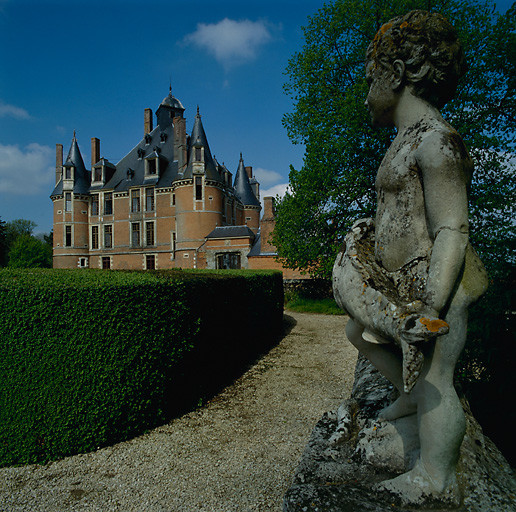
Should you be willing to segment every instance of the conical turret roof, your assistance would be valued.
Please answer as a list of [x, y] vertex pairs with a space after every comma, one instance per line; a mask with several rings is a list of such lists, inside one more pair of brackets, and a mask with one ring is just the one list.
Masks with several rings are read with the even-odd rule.
[[[64, 167], [75, 167], [74, 177], [74, 183], [73, 192], [76, 194], [88, 194], [91, 180], [91, 173], [86, 169], [78, 144], [75, 132], [75, 130], [68, 155], [64, 164]], [[59, 185], [59, 183], [56, 187], [56, 191]], [[61, 182], [62, 184], [62, 177]]]
[[[192, 148], [199, 147], [203, 147], [204, 149], [205, 175], [206, 179], [222, 182], [222, 178], [217, 170], [215, 163], [210, 150], [199, 112], [198, 108], [194, 124], [190, 138]], [[195, 152], [190, 150], [188, 165], [184, 173], [184, 178], [192, 178], [193, 174], [193, 163], [195, 156]]]
[[260, 203], [256, 197], [252, 189], [247, 172], [246, 172], [242, 156], [240, 153], [240, 159], [239, 164], [235, 178], [234, 187], [235, 193], [238, 199], [246, 206], [260, 206]]

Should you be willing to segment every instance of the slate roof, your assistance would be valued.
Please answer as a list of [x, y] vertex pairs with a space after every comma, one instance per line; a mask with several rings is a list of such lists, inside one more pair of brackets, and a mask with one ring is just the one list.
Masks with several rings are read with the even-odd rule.
[[[146, 185], [154, 185], [158, 187], [163, 187], [170, 186], [174, 180], [178, 177], [178, 164], [175, 160], [173, 138], [173, 126], [171, 124], [164, 129], [159, 126], [153, 129], [147, 138], [145, 137], [124, 157], [116, 164], [116, 170], [113, 176], [103, 188], [108, 189], [112, 189], [116, 192], [128, 190], [131, 187]], [[159, 160], [159, 175], [145, 178], [145, 160], [156, 156]], [[166, 139], [163, 143], [161, 133], [166, 134]]]
[[[88, 194], [91, 181], [91, 172], [86, 169], [77, 141], [75, 131], [73, 137], [68, 155], [63, 166], [66, 167], [75, 167], [73, 193], [78, 194]], [[63, 175], [51, 195], [50, 197], [63, 194]]]
[[234, 187], [237, 198], [241, 201], [244, 206], [260, 206], [260, 203], [256, 197], [252, 189], [250, 184], [248, 175], [245, 169], [242, 154], [240, 154], [240, 159], [238, 169], [235, 178]]
[[[220, 182], [224, 182], [218, 171], [210, 150], [206, 135], [203, 127], [199, 110], [197, 112], [190, 139], [191, 143], [191, 147], [195, 147], [197, 145], [201, 145], [204, 149], [205, 175], [206, 179]], [[193, 177], [193, 163], [195, 155], [195, 151], [190, 151], [189, 159], [187, 167], [183, 174], [183, 178], [190, 179]]]
[[248, 237], [254, 240], [255, 234], [248, 226], [243, 225], [241, 226], [227, 226], [217, 227], [205, 237], [208, 239], [229, 238], [237, 238]]

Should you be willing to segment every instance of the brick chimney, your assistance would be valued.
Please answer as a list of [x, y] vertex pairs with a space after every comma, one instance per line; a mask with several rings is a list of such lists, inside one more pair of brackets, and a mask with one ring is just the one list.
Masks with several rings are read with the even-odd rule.
[[100, 141], [98, 138], [92, 137], [91, 140], [91, 165], [92, 169], [93, 167], [100, 159]]
[[250, 180], [253, 176], [252, 173], [252, 166], [245, 166], [245, 170]]
[[260, 223], [261, 241], [261, 253], [276, 253], [276, 247], [270, 243], [270, 238], [275, 226], [275, 225], [274, 197], [264, 197], [264, 205], [263, 216]]
[[63, 158], [63, 145], [61, 144], [56, 144], [56, 185], [61, 179], [62, 174]]
[[148, 108], [147, 107], [144, 111], [144, 135], [148, 134], [149, 133], [153, 130], [153, 122], [152, 109]]

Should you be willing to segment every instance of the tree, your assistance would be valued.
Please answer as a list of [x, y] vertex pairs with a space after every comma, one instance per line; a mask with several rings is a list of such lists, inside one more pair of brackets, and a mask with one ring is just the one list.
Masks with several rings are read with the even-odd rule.
[[376, 201], [374, 186], [376, 172], [395, 132], [372, 129], [364, 103], [367, 92], [364, 64], [365, 51], [381, 25], [393, 17], [417, 8], [440, 12], [448, 18], [458, 31], [470, 69], [459, 85], [456, 97], [443, 109], [443, 114], [461, 134], [475, 162], [475, 173], [470, 200], [472, 241], [492, 274], [506, 274], [509, 270], [497, 262], [514, 262], [515, 216], [516, 197], [514, 183], [514, 168], [507, 162], [515, 144], [516, 66], [515, 4], [505, 15], [497, 15], [489, 2], [472, 0], [374, 0], [333, 0], [310, 17], [308, 26], [304, 28], [305, 46], [290, 59], [286, 72], [289, 78], [284, 87], [295, 103], [293, 112], [285, 115], [283, 121], [292, 142], [305, 144], [306, 150], [302, 169], [291, 168], [289, 177], [291, 191], [278, 201], [273, 241], [284, 264], [289, 267], [302, 269], [315, 276], [328, 278], [339, 247], [354, 219], [373, 215]]
[[7, 222], [6, 226], [7, 232], [7, 242], [10, 247], [18, 237], [24, 235], [31, 236], [33, 232], [37, 225], [34, 221], [25, 219], [15, 219], [15, 220]]
[[0, 219], [0, 267], [4, 267], [6, 265], [8, 252], [7, 237], [6, 223]]
[[22, 234], [16, 238], [10, 248], [8, 266], [14, 268], [52, 268], [52, 248], [45, 242], [43, 242], [28, 234]]

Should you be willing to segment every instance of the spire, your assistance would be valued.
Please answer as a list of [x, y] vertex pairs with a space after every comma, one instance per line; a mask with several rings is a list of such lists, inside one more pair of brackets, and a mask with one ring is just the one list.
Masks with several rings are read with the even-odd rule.
[[241, 201], [244, 206], [261, 206], [257, 198], [252, 189], [247, 172], [246, 172], [242, 155], [240, 152], [240, 159], [239, 164], [235, 178], [234, 186], [236, 197]]
[[[212, 156], [199, 112], [197, 109], [197, 114], [195, 118], [194, 125], [191, 134], [190, 139], [192, 143], [191, 149], [198, 147], [203, 147], [204, 149], [205, 175], [206, 179], [222, 182], [222, 178], [216, 168], [216, 166]], [[190, 151], [188, 166], [184, 174], [184, 178], [192, 178], [193, 172], [194, 151]]]
[[75, 169], [73, 177], [74, 180], [73, 193], [83, 194], [88, 193], [90, 182], [90, 174], [86, 169], [84, 163], [78, 144], [76, 136], [76, 131], [74, 130], [73, 136], [69, 152], [63, 167], [74, 167]]

